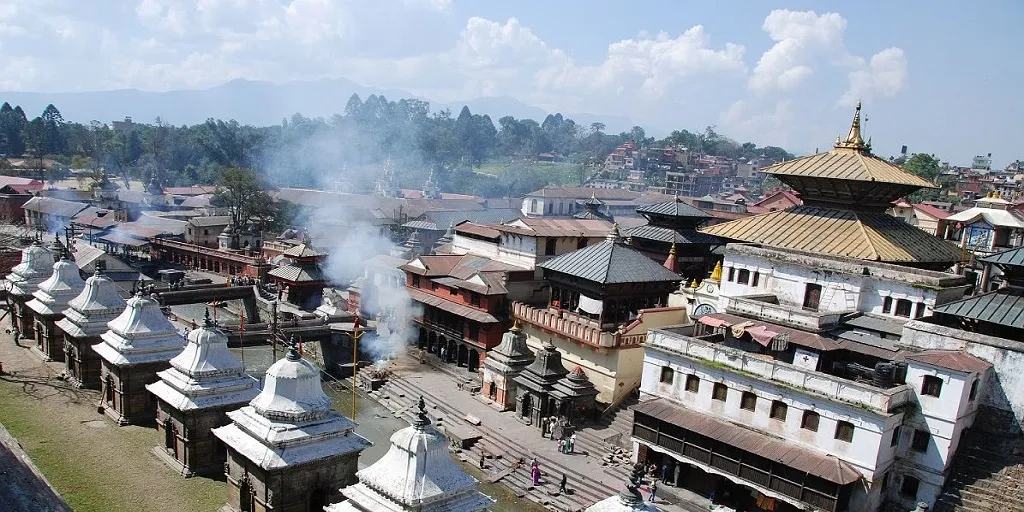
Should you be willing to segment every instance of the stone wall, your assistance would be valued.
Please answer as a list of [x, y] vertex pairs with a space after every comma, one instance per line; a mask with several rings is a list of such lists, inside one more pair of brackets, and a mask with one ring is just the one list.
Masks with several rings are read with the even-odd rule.
[[[326, 504], [340, 502], [343, 498], [339, 490], [356, 482], [358, 453], [329, 457], [312, 462], [271, 472], [267, 472], [233, 450], [228, 449], [226, 472], [229, 488], [228, 506], [240, 511], [240, 492], [244, 486], [242, 482], [247, 482], [254, 496], [252, 511], [257, 512], [320, 512]], [[311, 498], [322, 497], [325, 501], [321, 504], [311, 502]]]

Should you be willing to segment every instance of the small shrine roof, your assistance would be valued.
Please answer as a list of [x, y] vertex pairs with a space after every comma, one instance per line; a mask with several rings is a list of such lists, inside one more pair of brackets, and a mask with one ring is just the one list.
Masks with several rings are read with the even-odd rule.
[[31, 296], [36, 290], [39, 284], [52, 274], [54, 259], [53, 253], [42, 245], [38, 240], [22, 250], [21, 262], [12, 268], [11, 273], [6, 278], [11, 286], [10, 292], [12, 295]]
[[275, 268], [268, 272], [268, 275], [291, 282], [325, 282], [326, 278], [320, 269], [314, 266], [307, 266], [290, 264]]
[[67, 308], [69, 301], [76, 297], [84, 288], [85, 284], [79, 274], [79, 269], [75, 263], [67, 259], [62, 259], [53, 265], [53, 273], [49, 278], [41, 283], [33, 294], [34, 299], [25, 304], [36, 313], [42, 315], [59, 315]]
[[321, 251], [312, 246], [307, 241], [288, 249], [282, 253], [285, 256], [293, 258], [312, 258], [325, 256], [328, 254]]
[[651, 214], [664, 216], [693, 218], [708, 219], [713, 218], [711, 214], [684, 202], [678, 196], [676, 200], [640, 206], [636, 208], [637, 213], [644, 214]]
[[537, 392], [549, 392], [559, 380], [570, 373], [564, 366], [561, 360], [561, 354], [550, 340], [536, 351], [534, 361], [524, 369], [515, 379], [516, 383]]
[[680, 229], [674, 229], [650, 225], [641, 225], [628, 230], [627, 235], [631, 237], [681, 245], [693, 244], [712, 245], [718, 245], [724, 243], [718, 237], [694, 230]]
[[184, 339], [161, 311], [158, 302], [150, 297], [144, 297], [140, 292], [126, 302], [126, 309], [117, 317], [108, 323], [109, 330], [101, 335], [102, 342], [92, 347], [105, 360], [116, 365], [131, 365], [162, 361], [168, 361], [181, 352], [185, 344]]
[[979, 259], [981, 262], [994, 264], [1002, 266], [1024, 267], [1024, 247], [1018, 247], [1013, 249], [1008, 250], [988, 255]]
[[68, 302], [68, 306], [64, 311], [65, 318], [61, 319], [57, 324], [66, 334], [75, 337], [98, 336], [108, 329], [107, 324], [121, 313], [126, 308], [126, 301], [119, 295], [116, 284], [109, 277], [97, 273], [85, 280], [84, 287], [80, 294]]
[[534, 360], [535, 356], [528, 346], [526, 340], [526, 336], [519, 327], [518, 319], [511, 329], [503, 334], [501, 342], [488, 353], [488, 357], [484, 361], [485, 366], [493, 367], [504, 372], [519, 370], [530, 364]]

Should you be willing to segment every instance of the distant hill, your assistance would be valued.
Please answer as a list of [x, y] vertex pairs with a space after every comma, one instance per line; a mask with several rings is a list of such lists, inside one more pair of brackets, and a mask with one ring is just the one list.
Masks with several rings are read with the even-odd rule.
[[[50, 102], [58, 108], [65, 119], [86, 124], [94, 120], [106, 123], [131, 116], [136, 122], [151, 123], [158, 117], [174, 125], [202, 123], [208, 118], [233, 119], [243, 124], [264, 125], [276, 124], [296, 113], [309, 117], [326, 117], [342, 113], [350, 96], [354, 93], [364, 99], [371, 94], [383, 95], [389, 99], [415, 98], [430, 102], [432, 111], [448, 108], [456, 115], [466, 104], [474, 114], [488, 114], [496, 124], [500, 117], [508, 115], [518, 118], [531, 118], [541, 122], [547, 114], [543, 109], [523, 103], [511, 97], [487, 97], [443, 104], [421, 98], [402, 90], [367, 87], [343, 78], [277, 83], [239, 79], [209, 89], [157, 92], [132, 89], [104, 91], [53, 93], [29, 92], [0, 92], [0, 101], [22, 106], [29, 116], [38, 115]], [[563, 113], [585, 127], [598, 120], [606, 124], [608, 132], [614, 133], [627, 130], [634, 124], [629, 119], [613, 116], [576, 115]]]

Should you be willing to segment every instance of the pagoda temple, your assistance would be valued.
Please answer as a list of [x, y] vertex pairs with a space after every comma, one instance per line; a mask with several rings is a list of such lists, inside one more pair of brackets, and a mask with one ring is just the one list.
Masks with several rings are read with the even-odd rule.
[[516, 387], [515, 378], [535, 359], [532, 351], [528, 348], [525, 335], [516, 321], [510, 330], [503, 334], [501, 342], [489, 352], [483, 362], [483, 391], [495, 404], [502, 411], [514, 409], [516, 401]]
[[44, 247], [40, 241], [36, 240], [22, 251], [21, 263], [12, 268], [11, 274], [6, 277], [8, 284], [8, 291], [13, 310], [13, 319], [12, 323], [17, 330], [16, 337], [27, 338], [34, 338], [34, 313], [26, 305], [32, 298], [39, 285], [52, 274], [54, 263], [54, 257], [51, 251]]
[[[635, 210], [649, 222], [645, 225], [637, 226], [627, 231], [631, 246], [657, 261], [666, 261], [671, 254], [675, 273], [681, 273], [686, 280], [705, 277], [720, 257], [716, 258], [712, 251], [717, 247], [724, 244], [724, 241], [712, 235], [701, 233], [698, 229], [713, 218], [711, 214], [685, 203], [677, 195], [673, 200], [639, 207]], [[672, 253], [674, 247], [676, 252]]]
[[198, 474], [211, 475], [224, 471], [225, 453], [211, 430], [231, 423], [226, 413], [248, 404], [259, 392], [256, 380], [245, 373], [245, 368], [229, 350], [227, 336], [211, 322], [207, 311], [204, 325], [189, 332], [184, 351], [170, 360], [171, 368], [157, 373], [160, 380], [145, 387], [157, 398], [156, 424], [163, 440], [162, 445], [154, 448], [154, 453], [166, 463], [186, 477]]
[[371, 443], [354, 432], [355, 423], [331, 409], [331, 400], [323, 391], [318, 367], [300, 356], [296, 346], [292, 345], [286, 357], [276, 362], [267, 370], [262, 391], [245, 407], [228, 413], [231, 423], [212, 431], [227, 447], [226, 477], [230, 486], [228, 504], [220, 510], [238, 511], [279, 510], [294, 512], [320, 512], [329, 502], [337, 502], [342, 498], [339, 489], [355, 483], [358, 455]]
[[850, 130], [845, 140], [838, 137], [833, 149], [771, 166], [763, 170], [799, 192], [804, 204], [777, 211], [744, 218], [704, 228], [702, 232], [730, 240], [832, 256], [866, 260], [944, 271], [961, 259], [961, 251], [953, 245], [885, 213], [894, 201], [922, 188], [935, 188], [932, 183], [872, 154], [870, 142], [865, 142], [861, 133], [861, 107], [859, 103]]
[[577, 367], [572, 374], [563, 366], [561, 354], [555, 346], [549, 341], [537, 351], [535, 360], [513, 379], [517, 388], [515, 400], [517, 417], [526, 422], [541, 427], [541, 418], [554, 417], [566, 419], [573, 423], [578, 424], [583, 421], [594, 406], [594, 397], [598, 394], [581, 368]]
[[70, 382], [78, 387], [93, 389], [100, 389], [101, 359], [92, 346], [102, 341], [100, 337], [108, 329], [107, 324], [118, 316], [126, 308], [126, 302], [119, 294], [115, 283], [108, 277], [101, 274], [98, 267], [93, 276], [85, 280], [84, 288], [79, 295], [68, 302], [68, 307], [63, 311], [64, 317], [55, 324], [63, 332], [66, 370]]
[[156, 299], [144, 296], [140, 290], [136, 295], [127, 301], [125, 310], [117, 317], [108, 323], [109, 330], [101, 335], [101, 342], [92, 347], [101, 357], [101, 404], [106, 414], [121, 425], [134, 424], [150, 424], [155, 420], [156, 402], [152, 394], [147, 391], [146, 385], [158, 381], [157, 373], [170, 367], [169, 361], [183, 350], [185, 341], [161, 311]]
[[305, 309], [312, 310], [319, 306], [327, 280], [321, 269], [321, 263], [326, 258], [327, 254], [313, 247], [307, 237], [305, 241], [281, 253], [289, 262], [274, 269], [267, 274], [276, 284], [279, 291], [279, 298]]
[[613, 220], [612, 216], [600, 209], [606, 204], [596, 197], [596, 192], [592, 192], [592, 197], [582, 202], [583, 209], [572, 216], [577, 219], [588, 220], [602, 220], [612, 222]]
[[600, 501], [587, 508], [584, 512], [658, 512], [659, 509], [652, 504], [645, 502], [639, 490], [643, 483], [643, 477], [647, 471], [643, 463], [637, 463], [634, 467], [625, 488], [619, 494]]
[[493, 500], [476, 489], [478, 481], [463, 471], [450, 455], [448, 438], [432, 425], [422, 396], [418, 403], [418, 414], [412, 425], [393, 434], [389, 451], [378, 461], [357, 473], [358, 482], [341, 490], [346, 500], [326, 507], [326, 512], [412, 512], [416, 511], [475, 512], [485, 510], [493, 504]]
[[41, 283], [33, 294], [34, 299], [26, 303], [26, 307], [34, 312], [35, 319], [34, 330], [37, 351], [48, 361], [65, 361], [64, 339], [55, 324], [65, 316], [63, 312], [68, 306], [70, 301], [81, 293], [86, 284], [80, 276], [78, 266], [67, 258], [61, 258], [53, 267], [53, 273], [49, 278]]

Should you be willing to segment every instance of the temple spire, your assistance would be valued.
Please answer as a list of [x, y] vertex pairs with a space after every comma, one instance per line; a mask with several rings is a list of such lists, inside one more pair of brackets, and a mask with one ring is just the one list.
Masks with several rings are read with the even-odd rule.
[[667, 258], [663, 265], [667, 269], [675, 273], [679, 273], [679, 263], [677, 257], [677, 252], [676, 245], [674, 242], [671, 247]]
[[858, 101], [849, 133], [844, 142], [836, 141], [835, 148], [845, 148], [859, 150], [865, 150], [869, 148], [862, 137], [861, 128], [861, 113], [862, 103]]

